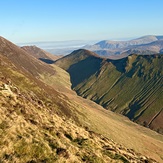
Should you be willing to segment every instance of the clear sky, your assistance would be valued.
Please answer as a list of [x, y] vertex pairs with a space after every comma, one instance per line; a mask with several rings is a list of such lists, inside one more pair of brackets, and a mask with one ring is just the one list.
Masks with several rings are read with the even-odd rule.
[[95, 40], [114, 39], [136, 37], [146, 35], [163, 35], [163, 0], [0, 0], [0, 35], [10, 40], [15, 43], [25, 42], [48, 41], [78, 40]]

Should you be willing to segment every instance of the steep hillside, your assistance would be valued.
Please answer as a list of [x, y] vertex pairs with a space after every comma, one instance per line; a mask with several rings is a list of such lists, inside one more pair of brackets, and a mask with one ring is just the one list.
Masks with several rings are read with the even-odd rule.
[[[162, 102], [163, 96], [163, 55], [150, 55], [142, 56], [132, 55], [122, 59], [116, 60], [108, 60], [88, 55], [88, 51], [79, 50], [66, 57], [66, 61], [64, 58], [56, 62], [56, 64], [67, 70], [71, 76], [72, 88], [76, 91], [78, 95], [92, 100], [106, 108], [115, 112], [120, 113], [127, 116], [132, 120], [140, 124], [150, 128], [160, 133], [163, 133], [163, 120], [162, 122], [163, 114]], [[88, 56], [74, 63], [74, 59], [72, 60], [73, 57], [77, 56], [78, 59], [80, 54]]]
[[45, 72], [47, 73], [54, 74], [54, 69], [53, 69], [42, 62], [37, 60], [36, 58], [32, 56], [22, 49], [17, 46], [13, 44], [9, 41], [5, 39], [2, 37], [0, 37], [0, 53], [2, 53], [4, 55], [18, 67], [19, 67], [20, 70], [25, 70], [35, 76], [39, 76], [39, 74], [41, 74]]
[[60, 56], [54, 55], [51, 54], [35, 46], [25, 46], [21, 47], [21, 48], [30, 54], [34, 56], [34, 57], [43, 61], [50, 64], [54, 63], [54, 61], [60, 58]]
[[[43, 63], [21, 50], [10, 42], [2, 38], [0, 53], [0, 111], [1, 115], [0, 120], [0, 145], [1, 149], [0, 156], [0, 162], [48, 162], [46, 163], [53, 162], [155, 162], [152, 158], [160, 162], [162, 161], [163, 145], [163, 136], [130, 122], [129, 120], [112, 112], [105, 110], [98, 105], [90, 101], [77, 96], [69, 89], [70, 85], [69, 77], [67, 73], [60, 69]], [[59, 86], [56, 80], [58, 75], [64, 75], [58, 79], [61, 80], [62, 90], [55, 91]], [[42, 73], [39, 69], [45, 70]], [[95, 55], [90, 53], [92, 57]], [[22, 65], [27, 61], [26, 65]], [[31, 60], [33, 62], [28, 64]], [[64, 90], [66, 87], [68, 91]], [[34, 71], [32, 74], [32, 68]]]

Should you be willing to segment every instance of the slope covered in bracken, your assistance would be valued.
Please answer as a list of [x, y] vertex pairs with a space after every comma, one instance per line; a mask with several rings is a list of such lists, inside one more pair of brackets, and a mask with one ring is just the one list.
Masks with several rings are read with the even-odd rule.
[[[68, 71], [71, 77], [72, 87], [80, 96], [90, 99], [101, 105], [105, 108], [113, 111], [127, 116], [132, 120], [136, 122], [152, 129], [160, 133], [163, 133], [163, 110], [162, 106], [163, 92], [163, 56], [158, 54], [159, 55], [131, 55], [125, 58], [117, 60], [112, 60], [99, 58], [94, 55], [89, 54], [93, 53], [85, 50], [74, 51], [74, 52], [68, 56], [60, 59], [54, 64], [58, 65]], [[74, 62], [74, 58], [78, 58], [78, 60]]]
[[[89, 101], [76, 96], [74, 92], [70, 90], [70, 84], [67, 85], [69, 78], [67, 73], [60, 69], [41, 62], [10, 42], [1, 37], [0, 48], [0, 133], [0, 162], [47, 162], [54, 162], [155, 162], [154, 159], [161, 162], [162, 160], [162, 136], [147, 129], [141, 127], [132, 123], [125, 118], [108, 111], [104, 111], [101, 107]], [[55, 82], [58, 75], [64, 75], [59, 79], [61, 80], [65, 79], [59, 84]], [[57, 89], [62, 85], [62, 90]]]

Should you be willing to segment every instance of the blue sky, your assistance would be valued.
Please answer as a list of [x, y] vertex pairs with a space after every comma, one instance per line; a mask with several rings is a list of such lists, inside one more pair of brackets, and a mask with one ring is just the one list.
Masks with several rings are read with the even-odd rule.
[[10, 40], [15, 43], [25, 42], [48, 41], [78, 40], [96, 40], [113, 39], [130, 38], [137, 37], [145, 35], [163, 35], [163, 0], [0, 0], [0, 35]]

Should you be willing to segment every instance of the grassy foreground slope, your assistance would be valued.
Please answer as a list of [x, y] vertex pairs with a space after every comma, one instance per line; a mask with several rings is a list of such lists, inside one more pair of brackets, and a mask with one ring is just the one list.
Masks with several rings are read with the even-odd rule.
[[163, 92], [163, 55], [131, 55], [125, 58], [117, 60], [104, 59], [100, 58], [93, 53], [86, 50], [78, 50], [67, 56], [58, 60], [55, 64], [58, 65], [69, 72], [71, 79], [72, 84], [72, 88], [77, 92], [77, 94], [85, 98], [90, 99], [101, 105], [107, 109], [111, 110], [115, 112], [120, 113], [127, 116], [132, 120], [136, 122], [152, 129], [160, 133], [163, 133], [163, 110], [162, 106]]

